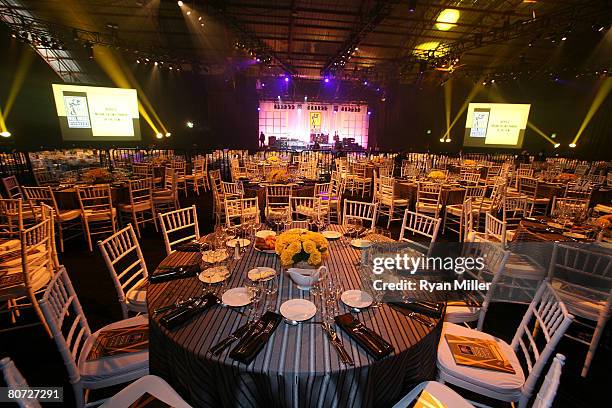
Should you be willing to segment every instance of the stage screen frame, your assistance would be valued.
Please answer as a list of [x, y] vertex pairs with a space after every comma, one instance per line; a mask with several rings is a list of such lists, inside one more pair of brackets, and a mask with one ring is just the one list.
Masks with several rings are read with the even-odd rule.
[[[105, 87], [85, 85], [61, 84], [52, 84], [52, 89], [63, 141], [80, 141], [87, 142], [120, 141], [129, 142], [141, 140], [140, 121], [139, 115], [137, 91], [133, 89]], [[78, 111], [76, 115], [67, 115], [67, 104], [70, 100], [74, 101]], [[114, 116], [116, 123], [112, 123]]]
[[[467, 113], [463, 146], [468, 147], [501, 148], [509, 148], [518, 149], [522, 148], [531, 104], [489, 103], [470, 103], [467, 110]], [[477, 128], [472, 125], [477, 122], [481, 124]], [[504, 137], [508, 139], [508, 143], [502, 143]], [[502, 133], [512, 133], [507, 136]]]

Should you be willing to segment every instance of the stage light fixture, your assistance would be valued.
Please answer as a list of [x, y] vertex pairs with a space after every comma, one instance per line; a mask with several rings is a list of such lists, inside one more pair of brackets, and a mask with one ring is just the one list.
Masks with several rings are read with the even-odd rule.
[[556, 138], [556, 133], [552, 133], [550, 137], [553, 139]]
[[448, 137], [445, 141], [446, 143], [450, 143], [451, 141], [450, 137], [449, 139]]
[[439, 141], [443, 143], [446, 141], [444, 140], [446, 139], [442, 138], [438, 140], [441, 140]]
[[567, 37], [565, 36], [564, 35], [561, 39], [561, 41], [566, 41]]
[[571, 148], [575, 148], [576, 147], [576, 143], [570, 143], [569, 146]]
[[324, 80], [325, 83], [329, 83], [330, 79], [326, 77]]
[[163, 134], [159, 132], [157, 134], [156, 132], [156, 137], [157, 139], [161, 139], [163, 138]]
[[186, 125], [189, 128], [193, 128], [194, 126], [194, 122], [190, 121], [188, 121], [187, 120]]
[[287, 76], [285, 76], [284, 79], [285, 82], [289, 82], [289, 77]]
[[416, 9], [417, 4], [417, 0], [409, 0], [408, 4], [408, 8], [410, 12], [414, 12]]
[[554, 148], [556, 148], [560, 147], [560, 143], [556, 143], [554, 146]]
[[171, 136], [171, 133], [170, 132], [166, 132], [165, 137], [167, 137], [167, 138]]
[[181, 7], [184, 5], [183, 1], [179, 1], [181, 0], [177, 1], [178, 6]]
[[4, 131], [0, 133], [0, 136], [4, 138], [7, 138], [11, 136], [12, 135], [11, 132], [7, 131]]
[[187, 15], [190, 15], [191, 13], [190, 9], [189, 11], [186, 12]]
[[369, 110], [367, 114], [370, 115], [373, 113], [370, 111]]

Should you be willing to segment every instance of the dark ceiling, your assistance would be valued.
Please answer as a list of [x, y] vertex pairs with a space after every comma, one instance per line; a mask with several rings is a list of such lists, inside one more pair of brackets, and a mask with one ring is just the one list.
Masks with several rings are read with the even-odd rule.
[[[601, 0], [439, 0], [417, 1], [335, 0], [288, 0], [268, 1], [252, 0], [184, 1], [182, 7], [172, 0], [4, 0], [0, 4], [28, 10], [34, 18], [43, 20], [57, 32], [76, 28], [84, 31], [75, 37], [83, 41], [115, 46], [129, 59], [142, 59], [143, 54], [174, 62], [189, 69], [200, 65], [212, 73], [224, 72], [229, 69], [244, 70], [255, 75], [277, 74], [285, 71], [304, 78], [318, 78], [327, 74], [356, 79], [412, 81], [422, 71], [449, 71], [475, 73], [504, 70], [517, 65], [535, 67], [554, 63], [560, 66], [577, 66], [575, 53], [558, 51], [564, 44], [574, 44], [573, 49], [592, 51], [610, 26], [612, 2]], [[436, 21], [445, 8], [460, 16], [453, 26], [437, 26]], [[428, 43], [433, 49], [428, 51], [418, 45]], [[75, 44], [67, 40], [63, 42], [68, 50]]]

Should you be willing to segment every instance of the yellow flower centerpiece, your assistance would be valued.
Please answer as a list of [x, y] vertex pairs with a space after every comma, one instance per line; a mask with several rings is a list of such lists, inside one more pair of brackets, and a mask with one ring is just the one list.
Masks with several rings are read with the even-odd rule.
[[270, 156], [268, 156], [266, 160], [268, 164], [273, 164], [271, 165], [280, 164], [281, 161], [279, 157], [274, 155]]
[[287, 172], [287, 171], [280, 169], [275, 169], [270, 172], [268, 176], [268, 181], [272, 182], [273, 183], [285, 183], [289, 181], [289, 176]]
[[86, 171], [82, 176], [83, 179], [93, 183], [103, 183], [111, 181], [112, 177], [108, 170], [103, 168], [93, 168]]
[[430, 179], [435, 180], [445, 180], [446, 178], [446, 176], [444, 172], [438, 170], [434, 170], [429, 173], [427, 177]]
[[601, 228], [604, 229], [610, 228], [611, 224], [612, 217], [612, 213], [608, 215], [601, 216], [595, 220], [595, 224]]
[[467, 159], [463, 161], [463, 164], [466, 166], [476, 166], [476, 162], [475, 161], [470, 159]]
[[559, 181], [566, 181], [564, 182], [572, 181], [578, 179], [578, 177], [576, 174], [568, 173], [562, 173], [557, 177]]
[[298, 228], [286, 231], [279, 235], [276, 240], [275, 248], [276, 254], [280, 256], [281, 264], [284, 267], [289, 267], [295, 264], [306, 262], [310, 267], [318, 267], [322, 264], [323, 257], [327, 255], [328, 251], [328, 243], [326, 238], [321, 234]]

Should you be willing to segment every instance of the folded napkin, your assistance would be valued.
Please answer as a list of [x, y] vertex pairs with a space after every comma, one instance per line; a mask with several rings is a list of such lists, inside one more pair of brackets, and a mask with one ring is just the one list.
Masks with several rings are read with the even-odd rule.
[[198, 262], [197, 264], [177, 265], [178, 266], [169, 267], [159, 266], [153, 274], [149, 278], [149, 282], [154, 283], [164, 282], [170, 280], [179, 279], [196, 276], [200, 271], [200, 266]]
[[213, 294], [207, 294], [195, 300], [175, 309], [163, 316], [160, 320], [160, 324], [170, 330], [171, 330], [187, 322], [197, 315], [220, 302], [220, 299]]
[[444, 308], [444, 303], [439, 303], [423, 301], [417, 302], [392, 302], [388, 304], [396, 310], [406, 315], [412, 312], [419, 313], [432, 318], [441, 318], [443, 314]]
[[200, 252], [201, 250], [201, 246], [199, 243], [193, 242], [187, 242], [189, 243], [184, 243], [177, 246], [175, 249], [180, 252]]
[[334, 317], [336, 324], [341, 328], [371, 355], [377, 358], [381, 358], [386, 356], [393, 352], [394, 348], [378, 334], [374, 332], [349, 313], [348, 313]]
[[245, 364], [249, 364], [263, 348], [279, 324], [282, 319], [281, 315], [274, 312], [268, 311], [255, 323], [250, 331], [245, 334], [234, 348], [229, 355], [232, 359], [236, 360]]

